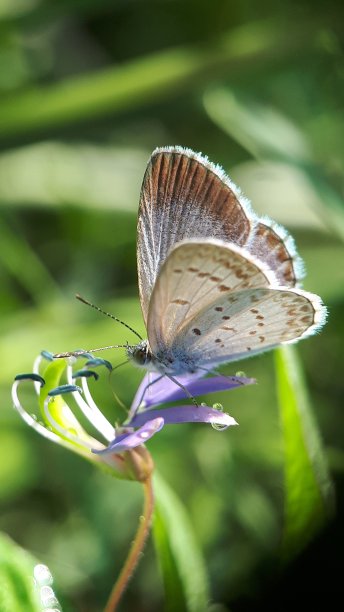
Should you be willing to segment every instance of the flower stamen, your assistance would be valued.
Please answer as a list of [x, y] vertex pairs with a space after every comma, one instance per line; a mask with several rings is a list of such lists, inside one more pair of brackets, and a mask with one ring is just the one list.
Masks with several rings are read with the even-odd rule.
[[[86, 400], [82, 397], [80, 393], [73, 393], [73, 396], [83, 414], [88, 420], [107, 441], [113, 440], [115, 433], [115, 429], [99, 409], [93, 399], [88, 386], [87, 377], [80, 372], [76, 372], [76, 377], [80, 375], [82, 388]], [[70, 364], [67, 367], [66, 373], [67, 381], [71, 384], [73, 384], [73, 370]]]

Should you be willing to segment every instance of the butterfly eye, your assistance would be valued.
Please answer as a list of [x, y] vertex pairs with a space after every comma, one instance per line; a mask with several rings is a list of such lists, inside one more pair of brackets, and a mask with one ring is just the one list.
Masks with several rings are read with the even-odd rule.
[[128, 346], [127, 352], [129, 357], [136, 365], [141, 366], [147, 367], [147, 366], [151, 361], [152, 356], [146, 341], [144, 341], [135, 346]]

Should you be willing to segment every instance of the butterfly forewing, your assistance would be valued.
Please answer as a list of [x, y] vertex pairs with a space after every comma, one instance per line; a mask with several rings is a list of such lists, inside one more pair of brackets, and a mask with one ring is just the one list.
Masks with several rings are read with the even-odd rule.
[[174, 245], [184, 239], [197, 238], [213, 238], [235, 243], [240, 246], [247, 242], [254, 222], [254, 215], [248, 212], [248, 204], [225, 174], [222, 169], [208, 161], [207, 158], [181, 147], [170, 147], [154, 151], [148, 164], [141, 189], [138, 222], [137, 251], [139, 286], [142, 311], [146, 323], [150, 296], [161, 265]]
[[275, 282], [275, 278], [272, 272], [262, 264], [253, 261], [250, 256], [239, 247], [214, 240], [204, 240], [200, 242], [195, 240], [183, 242], [174, 247], [162, 266], [153, 291], [149, 307], [148, 322], [147, 328], [149, 343], [154, 354], [159, 353], [172, 345], [176, 338], [189, 323], [199, 317], [200, 313], [214, 306], [221, 302], [228, 296], [233, 296], [247, 288], [266, 287]]
[[292, 342], [315, 332], [324, 322], [325, 310], [318, 296], [299, 290], [294, 290], [267, 288], [258, 288], [231, 293], [223, 298], [214, 305], [198, 313], [180, 332], [175, 339], [173, 350], [176, 354], [184, 352], [185, 346], [193, 360], [207, 366], [244, 358], [271, 348], [285, 342]]

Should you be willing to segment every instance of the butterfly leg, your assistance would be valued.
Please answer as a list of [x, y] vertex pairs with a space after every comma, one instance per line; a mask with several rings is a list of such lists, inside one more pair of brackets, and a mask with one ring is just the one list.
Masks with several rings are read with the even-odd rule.
[[128, 418], [129, 420], [133, 418], [134, 417], [141, 406], [145, 396], [148, 389], [161, 380], [165, 375], [166, 374], [163, 374], [159, 376], [159, 377], [152, 381], [147, 384], [143, 391], [140, 399], [138, 403], [136, 408], [134, 410], [130, 410], [128, 414]]
[[243, 385], [245, 384], [236, 376], [231, 376], [225, 375], [220, 373], [215, 370], [206, 368], [199, 367], [198, 369], [199, 369], [207, 373], [208, 374], [212, 374], [216, 376], [220, 376], [238, 384]]
[[199, 407], [199, 405], [196, 400], [194, 396], [190, 393], [186, 387], [175, 378], [172, 376], [168, 374], [165, 374], [170, 380], [184, 391], [187, 397], [188, 397], [191, 399], [195, 406]]
[[[112, 387], [112, 392], [114, 396], [115, 399], [121, 408], [123, 408], [127, 413], [128, 409], [128, 408], [120, 398], [113, 388]], [[112, 376], [114, 372], [114, 371], [130, 362], [127, 360], [113, 367], [109, 374], [109, 378], [110, 380]]]

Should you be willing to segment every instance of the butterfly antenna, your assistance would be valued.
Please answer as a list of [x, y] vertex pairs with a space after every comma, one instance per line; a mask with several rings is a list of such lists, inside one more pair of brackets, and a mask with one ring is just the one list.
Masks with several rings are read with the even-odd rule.
[[[91, 307], [101, 313], [118, 322], [127, 328], [132, 332], [142, 341], [143, 339], [141, 335], [130, 326], [115, 316], [103, 310], [83, 297], [79, 294], [76, 294], [76, 298], [81, 302]], [[107, 348], [111, 348], [109, 347], [104, 347]]]
[[82, 349], [74, 351], [68, 352], [58, 353], [53, 355], [53, 358], [57, 359], [61, 358], [74, 357], [84, 356], [87, 357], [89, 353], [93, 353], [105, 350], [116, 348], [127, 348], [131, 345], [128, 344], [124, 344], [126, 345], [113, 345], [92, 349], [84, 350]]

